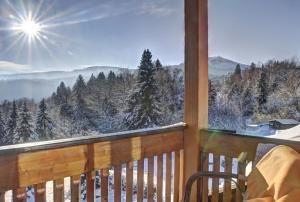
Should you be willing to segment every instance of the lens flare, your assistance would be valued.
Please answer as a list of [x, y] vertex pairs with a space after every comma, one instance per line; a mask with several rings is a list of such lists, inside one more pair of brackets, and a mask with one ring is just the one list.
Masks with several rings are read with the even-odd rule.
[[25, 20], [25, 21], [21, 23], [20, 28], [21, 31], [25, 34], [30, 37], [33, 37], [37, 35], [41, 30], [41, 26], [36, 22], [32, 20]]

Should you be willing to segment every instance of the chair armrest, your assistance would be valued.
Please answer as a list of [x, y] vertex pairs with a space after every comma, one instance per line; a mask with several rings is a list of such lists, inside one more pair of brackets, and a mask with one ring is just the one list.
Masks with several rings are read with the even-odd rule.
[[[227, 173], [208, 172], [199, 172], [194, 174], [189, 178], [185, 187], [184, 200], [184, 202], [189, 202], [190, 198], [191, 189], [194, 182], [204, 177], [217, 178], [222, 178], [225, 180], [229, 180], [235, 183], [238, 190], [241, 191], [241, 189], [237, 183], [237, 182], [232, 179], [233, 178], [243, 181], [245, 181], [247, 180], [245, 176], [237, 174]], [[244, 196], [244, 193], [241, 192], [243, 196]]]

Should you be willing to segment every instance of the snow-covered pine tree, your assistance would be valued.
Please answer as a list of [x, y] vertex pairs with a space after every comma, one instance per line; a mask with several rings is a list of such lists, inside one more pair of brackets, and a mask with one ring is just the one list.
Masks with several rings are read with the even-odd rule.
[[27, 105], [26, 101], [23, 102], [22, 108], [19, 114], [20, 117], [19, 118], [18, 124], [15, 135], [14, 136], [13, 142], [14, 144], [27, 142], [30, 140], [33, 133], [32, 126], [30, 123], [31, 119], [31, 116], [29, 111]]
[[75, 102], [74, 113], [73, 111], [72, 122], [72, 133], [81, 133], [89, 129], [89, 120], [87, 116], [88, 115], [85, 97], [87, 92], [87, 87], [82, 75], [79, 75], [79, 76], [76, 82], [73, 87], [73, 94]]
[[208, 85], [208, 91], [209, 89], [208, 95], [209, 93], [208, 101], [209, 107], [211, 107], [215, 106], [217, 97], [217, 93], [214, 85], [211, 80], [209, 80]]
[[151, 52], [147, 49], [143, 53], [139, 68], [138, 75], [137, 87], [130, 96], [128, 103], [128, 109], [126, 110], [127, 114], [125, 117], [124, 122], [128, 129], [146, 128], [150, 127], [159, 126], [160, 124], [161, 114], [160, 103], [157, 84], [154, 78], [155, 78], [156, 69], [152, 62], [152, 56]]
[[237, 64], [234, 71], [234, 77], [238, 79], [242, 79], [242, 75], [241, 68], [240, 64]]
[[268, 94], [268, 88], [266, 68], [263, 66], [262, 65], [261, 75], [259, 80], [257, 89], [258, 91], [257, 103], [258, 111], [261, 112], [263, 108], [263, 104], [264, 106], [267, 102]]
[[107, 78], [105, 78], [105, 74], [102, 72], [100, 72], [97, 77], [97, 80], [99, 81], [103, 81]]
[[243, 93], [242, 96], [242, 110], [243, 116], [247, 116], [246, 117], [253, 115], [254, 109], [255, 99], [253, 97], [251, 85], [250, 87], [249, 85]]
[[87, 86], [89, 93], [93, 93], [93, 92], [95, 89], [97, 84], [97, 80], [95, 76], [94, 75], [93, 73], [87, 83]]
[[158, 70], [162, 70], [163, 68], [162, 64], [158, 58], [155, 62], [155, 68]]
[[71, 90], [68, 86], [67, 88], [64, 82], [61, 82], [57, 89], [56, 93], [53, 95], [56, 105], [58, 105], [60, 109], [60, 113], [61, 115], [70, 117], [72, 113], [72, 108], [69, 102], [70, 102], [71, 92]]
[[117, 108], [114, 104], [114, 103], [111, 102], [109, 98], [105, 97], [103, 101], [103, 106], [102, 108], [105, 115], [106, 116], [112, 117], [116, 115], [118, 113]]
[[4, 142], [6, 137], [5, 124], [5, 123], [2, 117], [2, 113], [0, 111], [0, 144], [3, 145], [6, 143]]
[[45, 100], [46, 99], [42, 99], [39, 105], [39, 110], [37, 115], [35, 132], [37, 133], [39, 141], [40, 140], [48, 140], [53, 139], [53, 122], [47, 112], [47, 106]]
[[12, 110], [8, 122], [7, 120], [6, 129], [6, 136], [3, 140], [3, 143], [6, 144], [13, 144], [14, 137], [16, 134], [17, 125], [18, 115], [16, 103], [17, 102], [13, 101], [12, 106]]

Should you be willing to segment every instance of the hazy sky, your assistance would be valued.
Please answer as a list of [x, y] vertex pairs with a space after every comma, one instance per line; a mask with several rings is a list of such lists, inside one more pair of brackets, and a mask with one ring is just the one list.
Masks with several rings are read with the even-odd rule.
[[[138, 65], [142, 51], [147, 47], [151, 50], [155, 58], [159, 57], [163, 64], [177, 64], [183, 62], [184, 56], [184, 31], [183, 0], [28, 0], [24, 1], [16, 0], [0, 0], [0, 73], [5, 73], [11, 71], [41, 71], [55, 69], [72, 69], [92, 65], [111, 65], [134, 68]], [[300, 1], [294, 0], [209, 0], [209, 51], [211, 56], [219, 55], [242, 63], [263, 62], [270, 58], [283, 59], [298, 56], [300, 52]], [[28, 35], [24, 31], [23, 22], [32, 16], [32, 21], [38, 25], [38, 32], [28, 40]]]

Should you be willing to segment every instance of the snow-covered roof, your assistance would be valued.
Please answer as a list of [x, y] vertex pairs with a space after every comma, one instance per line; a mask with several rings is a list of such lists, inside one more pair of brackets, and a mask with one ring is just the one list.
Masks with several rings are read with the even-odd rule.
[[293, 119], [274, 119], [276, 120], [272, 120], [269, 122], [274, 122], [275, 121], [285, 125], [291, 124], [296, 125], [300, 124], [299, 123], [299, 122]]
[[292, 128], [284, 130], [278, 130], [275, 135], [268, 136], [268, 137], [280, 139], [286, 139], [291, 140], [300, 141], [300, 125], [299, 125], [297, 126], [296, 126]]

